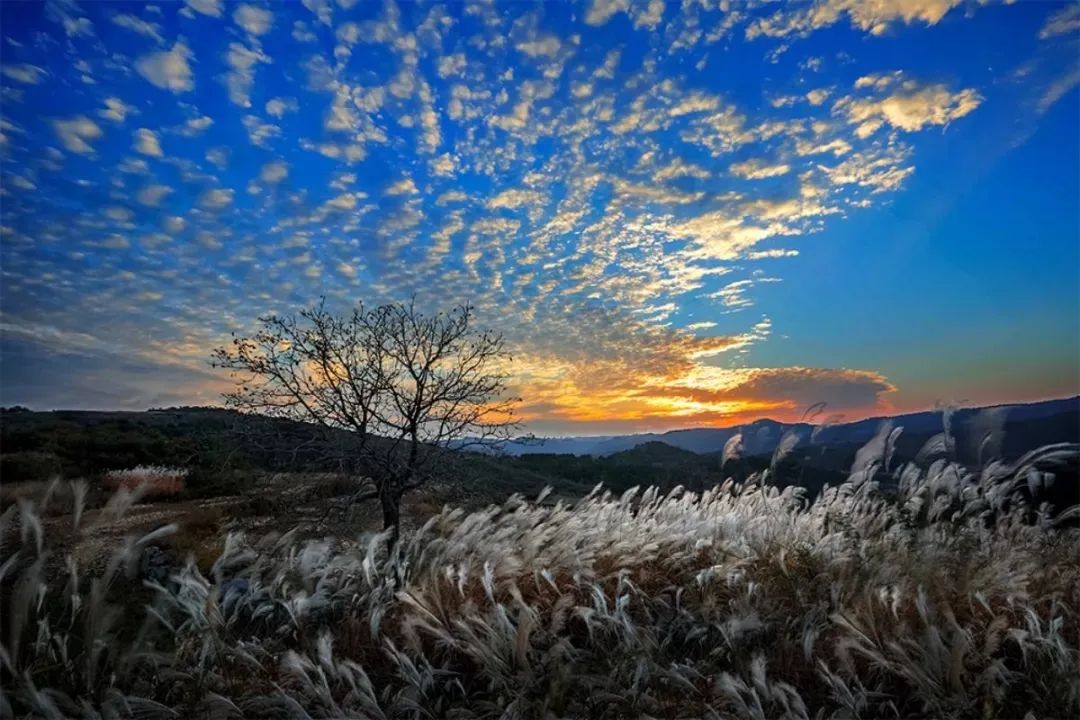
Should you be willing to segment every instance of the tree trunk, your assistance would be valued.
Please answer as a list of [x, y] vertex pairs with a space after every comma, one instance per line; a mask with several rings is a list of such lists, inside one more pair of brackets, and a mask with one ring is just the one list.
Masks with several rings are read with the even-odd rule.
[[382, 512], [383, 526], [384, 530], [391, 530], [389, 541], [389, 546], [393, 547], [396, 543], [400, 532], [400, 495], [391, 491], [380, 494], [380, 503]]

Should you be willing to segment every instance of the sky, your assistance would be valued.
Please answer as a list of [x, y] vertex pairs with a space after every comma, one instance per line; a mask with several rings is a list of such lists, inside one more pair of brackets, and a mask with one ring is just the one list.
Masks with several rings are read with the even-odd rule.
[[264, 4], [200, 0], [146, 4], [54, 1], [0, 4], [0, 401], [35, 408], [134, 409], [219, 402], [230, 378], [209, 366], [209, 352], [268, 312], [293, 313], [324, 298], [334, 310], [410, 298], [433, 310], [471, 302], [480, 324], [506, 334], [522, 420], [536, 434], [598, 434], [731, 425], [761, 417], [791, 421], [818, 402], [845, 419], [922, 409], [941, 403], [1012, 403], [1080, 393], [1080, 3], [826, 0], [787, 4], [714, 0], [600, 0], [584, 3], [386, 3], [327, 0]]

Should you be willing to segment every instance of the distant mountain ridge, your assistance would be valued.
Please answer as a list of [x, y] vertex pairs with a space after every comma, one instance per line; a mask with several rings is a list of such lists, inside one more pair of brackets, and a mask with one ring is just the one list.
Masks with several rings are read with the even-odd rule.
[[[771, 454], [785, 433], [794, 432], [802, 444], [835, 446], [866, 443], [874, 436], [883, 422], [890, 421], [896, 426], [901, 426], [909, 437], [928, 437], [943, 431], [944, 421], [943, 409], [893, 416], [874, 417], [848, 423], [820, 426], [809, 423], [782, 423], [768, 418], [741, 425], [724, 428], [701, 428], [652, 433], [590, 437], [544, 438], [510, 441], [501, 446], [502, 451], [514, 456], [533, 454], [565, 454], [603, 457], [635, 448], [646, 443], [658, 442], [698, 454], [721, 452], [725, 443], [736, 434], [741, 432], [744, 453], [750, 455]], [[950, 416], [950, 422], [961, 435], [979, 415], [1001, 414], [1000, 422], [1013, 425], [1057, 419], [1056, 431], [1046, 441], [1079, 441], [1075, 431], [1080, 413], [1080, 396], [1016, 405], [1003, 405], [955, 409]]]

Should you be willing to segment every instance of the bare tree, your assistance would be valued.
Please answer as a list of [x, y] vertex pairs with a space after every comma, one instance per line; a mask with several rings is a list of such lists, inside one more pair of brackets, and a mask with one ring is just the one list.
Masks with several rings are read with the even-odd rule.
[[391, 303], [368, 310], [359, 304], [344, 316], [328, 312], [325, 302], [290, 317], [273, 315], [260, 318], [261, 328], [251, 337], [238, 337], [213, 353], [213, 366], [230, 369], [239, 386], [224, 396], [228, 405], [243, 411], [313, 423], [346, 441], [335, 445], [367, 472], [367, 485], [352, 498], [352, 502], [379, 499], [384, 524], [396, 539], [402, 495], [428, 481], [439, 458], [453, 451], [508, 439], [518, 426], [513, 410], [518, 400], [506, 397], [508, 357], [501, 334], [474, 328], [474, 309], [467, 305], [425, 316], [412, 301], [408, 303]]

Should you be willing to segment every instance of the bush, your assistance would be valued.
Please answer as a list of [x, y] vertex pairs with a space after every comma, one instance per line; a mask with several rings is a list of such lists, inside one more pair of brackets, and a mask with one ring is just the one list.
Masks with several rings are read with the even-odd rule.
[[185, 479], [186, 483], [186, 496], [193, 498], [206, 498], [240, 494], [251, 488], [258, 476], [258, 472], [250, 469], [228, 469], [201, 467], [191, 468]]
[[25, 451], [0, 455], [0, 478], [5, 484], [10, 483], [41, 481], [46, 481], [63, 473], [63, 463], [57, 455], [45, 452]]

